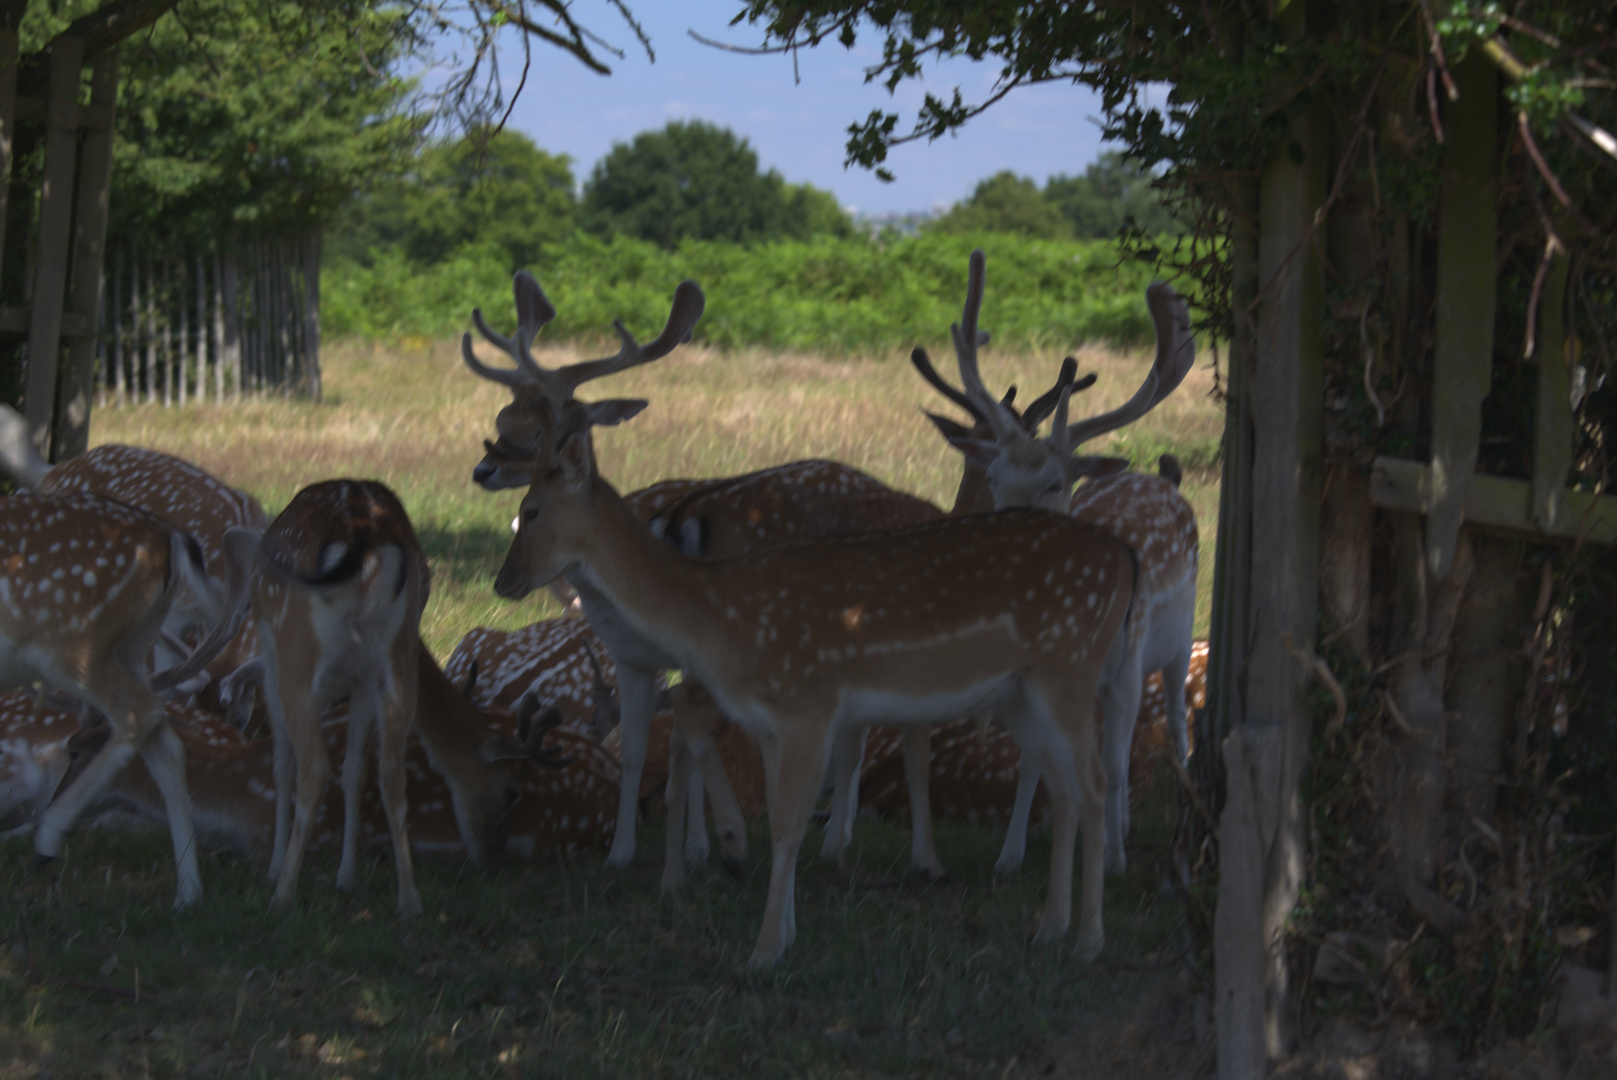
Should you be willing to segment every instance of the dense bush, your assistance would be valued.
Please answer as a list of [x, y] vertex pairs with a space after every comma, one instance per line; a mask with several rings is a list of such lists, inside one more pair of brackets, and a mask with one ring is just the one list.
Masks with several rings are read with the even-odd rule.
[[751, 242], [787, 238], [803, 240], [818, 234], [852, 235], [853, 224], [830, 193], [804, 185], [788, 185], [775, 170], [760, 171], [757, 155], [747, 141], [727, 129], [696, 120], [671, 122], [663, 130], [638, 133], [631, 143], [619, 143], [594, 166], [584, 188], [581, 212], [586, 229], [603, 236], [619, 234], [653, 242], [667, 249], [689, 240]]
[[[688, 240], [671, 251], [620, 235], [606, 240], [581, 233], [547, 247], [532, 269], [560, 311], [546, 337], [603, 337], [617, 317], [644, 339], [660, 329], [674, 285], [687, 276], [698, 281], [709, 296], [706, 310], [695, 339], [723, 347], [753, 346], [847, 353], [942, 344], [961, 310], [968, 252], [980, 243], [988, 254], [988, 284], [981, 319], [997, 342], [1061, 350], [1091, 339], [1121, 344], [1148, 342], [1152, 335], [1143, 296], [1152, 268], [1140, 262], [1119, 263], [1115, 242], [1043, 241], [1014, 236], [929, 235], [883, 240], [821, 238], [746, 246]], [[466, 246], [430, 269], [417, 267], [399, 254], [383, 254], [369, 266], [334, 259], [323, 276], [322, 319], [329, 332], [372, 337], [445, 336], [468, 328], [472, 308], [480, 305], [497, 328], [514, 319], [505, 252], [494, 245]]]

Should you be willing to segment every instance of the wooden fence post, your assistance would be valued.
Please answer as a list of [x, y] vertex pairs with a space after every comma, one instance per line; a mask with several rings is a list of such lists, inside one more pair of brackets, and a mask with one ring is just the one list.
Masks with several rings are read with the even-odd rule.
[[104, 287], [103, 263], [110, 198], [111, 170], [119, 55], [110, 49], [94, 59], [91, 69], [91, 103], [85, 119], [88, 132], [83, 141], [78, 182], [78, 204], [75, 216], [71, 276], [65, 304], [73, 325], [68, 327], [68, 362], [58, 397], [52, 460], [62, 460], [88, 449], [96, 348]]
[[55, 410], [58, 352], [60, 346], [64, 296], [68, 268], [73, 189], [77, 155], [78, 96], [83, 59], [83, 41], [59, 36], [52, 44], [46, 119], [46, 142], [39, 216], [37, 257], [31, 307], [23, 408], [34, 445], [41, 455], [51, 454], [51, 426]]
[[[1290, 142], [1303, 150], [1300, 163], [1283, 151], [1266, 165], [1259, 180], [1257, 256], [1258, 305], [1248, 402], [1251, 441], [1249, 565], [1219, 567], [1238, 576], [1232, 586], [1248, 598], [1241, 708], [1222, 744], [1228, 789], [1220, 830], [1220, 886], [1215, 922], [1215, 977], [1219, 1076], [1225, 1080], [1265, 1076], [1269, 1061], [1289, 1053], [1295, 1038], [1295, 1010], [1286, 953], [1286, 927], [1303, 883], [1306, 851], [1299, 791], [1309, 749], [1310, 720], [1302, 665], [1288, 652], [1287, 641], [1311, 649], [1315, 633], [1323, 443], [1323, 235], [1314, 227], [1315, 215], [1326, 199], [1329, 119], [1319, 102], [1293, 120]], [[1305, 33], [1303, 5], [1293, 3], [1277, 16], [1283, 31], [1293, 39]]]

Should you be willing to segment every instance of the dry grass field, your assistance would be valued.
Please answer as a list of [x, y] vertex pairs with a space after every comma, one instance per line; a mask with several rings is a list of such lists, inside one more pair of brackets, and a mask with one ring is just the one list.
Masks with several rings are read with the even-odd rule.
[[[946, 824], [937, 840], [949, 877], [925, 886], [907, 876], [907, 827], [862, 820], [845, 872], [805, 854], [798, 881], [799, 941], [776, 971], [754, 976], [740, 970], [759, 925], [768, 870], [766, 827], [755, 824], [750, 872], [740, 883], [710, 869], [675, 898], [658, 893], [661, 822], [647, 823], [633, 868], [609, 873], [597, 863], [510, 865], [486, 877], [455, 861], [421, 859], [417, 873], [427, 917], [409, 926], [392, 918], [392, 857], [381, 850], [365, 861], [359, 891], [338, 896], [331, 852], [310, 856], [297, 910], [271, 915], [261, 868], [212, 852], [202, 859], [207, 895], [199, 911], [170, 913], [174, 874], [166, 836], [82, 831], [50, 872], [33, 872], [27, 838], [0, 842], [0, 1077], [344, 1076], [1168, 1076], [1207, 1065], [1188, 1010], [1164, 990], [1184, 942], [1178, 905], [1163, 889], [1176, 795], [1164, 778], [1135, 810], [1129, 872], [1106, 885], [1107, 947], [1099, 963], [1079, 965], [1066, 945], [1037, 949], [1029, 943], [1048, 870], [1048, 833], [1036, 830], [1027, 867], [1011, 882], [993, 878], [998, 832]], [[94, 417], [94, 440], [136, 443], [180, 454], [257, 494], [273, 514], [304, 483], [339, 475], [379, 477], [400, 492], [422, 536], [435, 572], [425, 638], [440, 658], [474, 625], [515, 626], [556, 613], [546, 601], [506, 604], [490, 591], [519, 495], [475, 490], [468, 476], [506, 392], [467, 373], [452, 342], [406, 349], [340, 344], [327, 352], [325, 403], [258, 401], [236, 406], [102, 408]], [[732, 473], [808, 456], [834, 457], [947, 506], [959, 464], [919, 411], [943, 406], [898, 355], [837, 362], [812, 357], [689, 352], [591, 388], [599, 396], [648, 396], [653, 406], [629, 425], [597, 434], [602, 471], [626, 491], [664, 477]], [[1214, 461], [1221, 413], [1206, 397], [1211, 374], [1199, 369], [1176, 397], [1118, 442], [1139, 458], [1172, 448], [1193, 465], [1184, 485], [1203, 522], [1203, 625], [1218, 497]], [[1079, 361], [1102, 378], [1081, 400], [1086, 412], [1121, 402], [1142, 378], [1147, 358], [1086, 352]], [[983, 365], [991, 387], [1018, 381], [1024, 399], [1046, 386], [1060, 358], [989, 354]]]
[[[441, 659], [473, 625], [513, 627], [557, 613], [538, 604], [509, 605], [492, 594], [492, 581], [508, 542], [519, 493], [488, 494], [470, 484], [470, 474], [509, 391], [471, 375], [460, 360], [458, 342], [407, 347], [344, 343], [327, 351], [323, 404], [268, 399], [224, 406], [102, 408], [95, 415], [91, 440], [149, 446], [187, 458], [257, 495], [272, 515], [307, 483], [338, 476], [377, 477], [394, 488], [406, 504], [434, 566], [433, 597], [424, 624], [424, 638]], [[595, 433], [602, 472], [624, 492], [670, 477], [722, 476], [810, 457], [834, 458], [947, 507], [958, 483], [959, 457], [920, 414], [923, 408], [948, 414], [953, 408], [922, 382], [902, 355], [834, 361], [811, 356], [680, 350], [662, 361], [586, 387], [586, 396], [645, 396], [652, 406], [627, 425]], [[1208, 396], [1212, 373], [1200, 366], [1173, 397], [1134, 427], [1099, 443], [1099, 448], [1152, 463], [1166, 449], [1180, 454], [1188, 467], [1184, 488], [1201, 521], [1202, 579], [1198, 602], [1198, 634], [1205, 631], [1217, 510], [1217, 475], [1213, 468], [1223, 415]], [[1149, 367], [1149, 355], [1087, 350], [1079, 354], [1080, 375], [1095, 370], [1101, 379], [1074, 404], [1088, 414], [1114, 407], [1133, 393]], [[985, 349], [982, 372], [991, 389], [1016, 384], [1024, 401], [1053, 383], [1060, 357], [1003, 356]], [[541, 362], [552, 365], [578, 358], [571, 350], [541, 353]], [[952, 356], [934, 356], [945, 372], [952, 368]]]

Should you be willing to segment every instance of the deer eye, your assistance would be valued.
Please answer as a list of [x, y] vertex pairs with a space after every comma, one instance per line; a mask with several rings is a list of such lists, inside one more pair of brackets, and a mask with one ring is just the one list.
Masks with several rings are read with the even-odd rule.
[[539, 510], [536, 508], [524, 508], [521, 513], [521, 518], [523, 522], [533, 522], [539, 515]]

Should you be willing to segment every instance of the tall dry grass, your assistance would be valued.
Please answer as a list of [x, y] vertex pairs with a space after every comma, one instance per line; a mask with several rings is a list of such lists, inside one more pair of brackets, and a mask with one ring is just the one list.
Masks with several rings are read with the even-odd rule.
[[[183, 456], [257, 495], [273, 515], [305, 484], [342, 475], [378, 478], [396, 490], [408, 507], [434, 568], [433, 597], [423, 624], [424, 640], [442, 658], [473, 625], [516, 627], [557, 612], [547, 597], [514, 605], [493, 596], [492, 581], [508, 541], [519, 493], [488, 494], [471, 485], [470, 472], [509, 392], [467, 371], [455, 342], [397, 347], [343, 341], [326, 350], [326, 400], [320, 404], [274, 399], [223, 405], [101, 407], [92, 418], [92, 441], [134, 443]], [[835, 458], [947, 507], [958, 483], [959, 457], [934, 432], [920, 410], [952, 411], [898, 353], [843, 361], [803, 355], [687, 349], [587, 388], [587, 396], [645, 396], [653, 405], [628, 425], [595, 433], [602, 472], [625, 492], [668, 477], [728, 475], [808, 457]], [[1216, 529], [1217, 478], [1211, 467], [1221, 430], [1222, 412], [1209, 398], [1212, 374], [1203, 365], [1172, 398], [1128, 431], [1095, 444], [1154, 465], [1156, 452], [1171, 448], [1191, 466], [1183, 486], [1201, 521], [1202, 578], [1197, 627], [1205, 627]], [[1098, 383], [1076, 399], [1077, 416], [1114, 407], [1130, 396], [1148, 371], [1150, 355], [1092, 349], [1079, 353], [1080, 373], [1097, 372]], [[1051, 384], [1061, 358], [989, 350], [982, 357], [983, 376], [992, 389], [1017, 384], [1025, 401]], [[541, 362], [552, 366], [581, 358], [575, 349], [541, 352]], [[951, 370], [952, 357], [933, 357], [943, 370]]]

